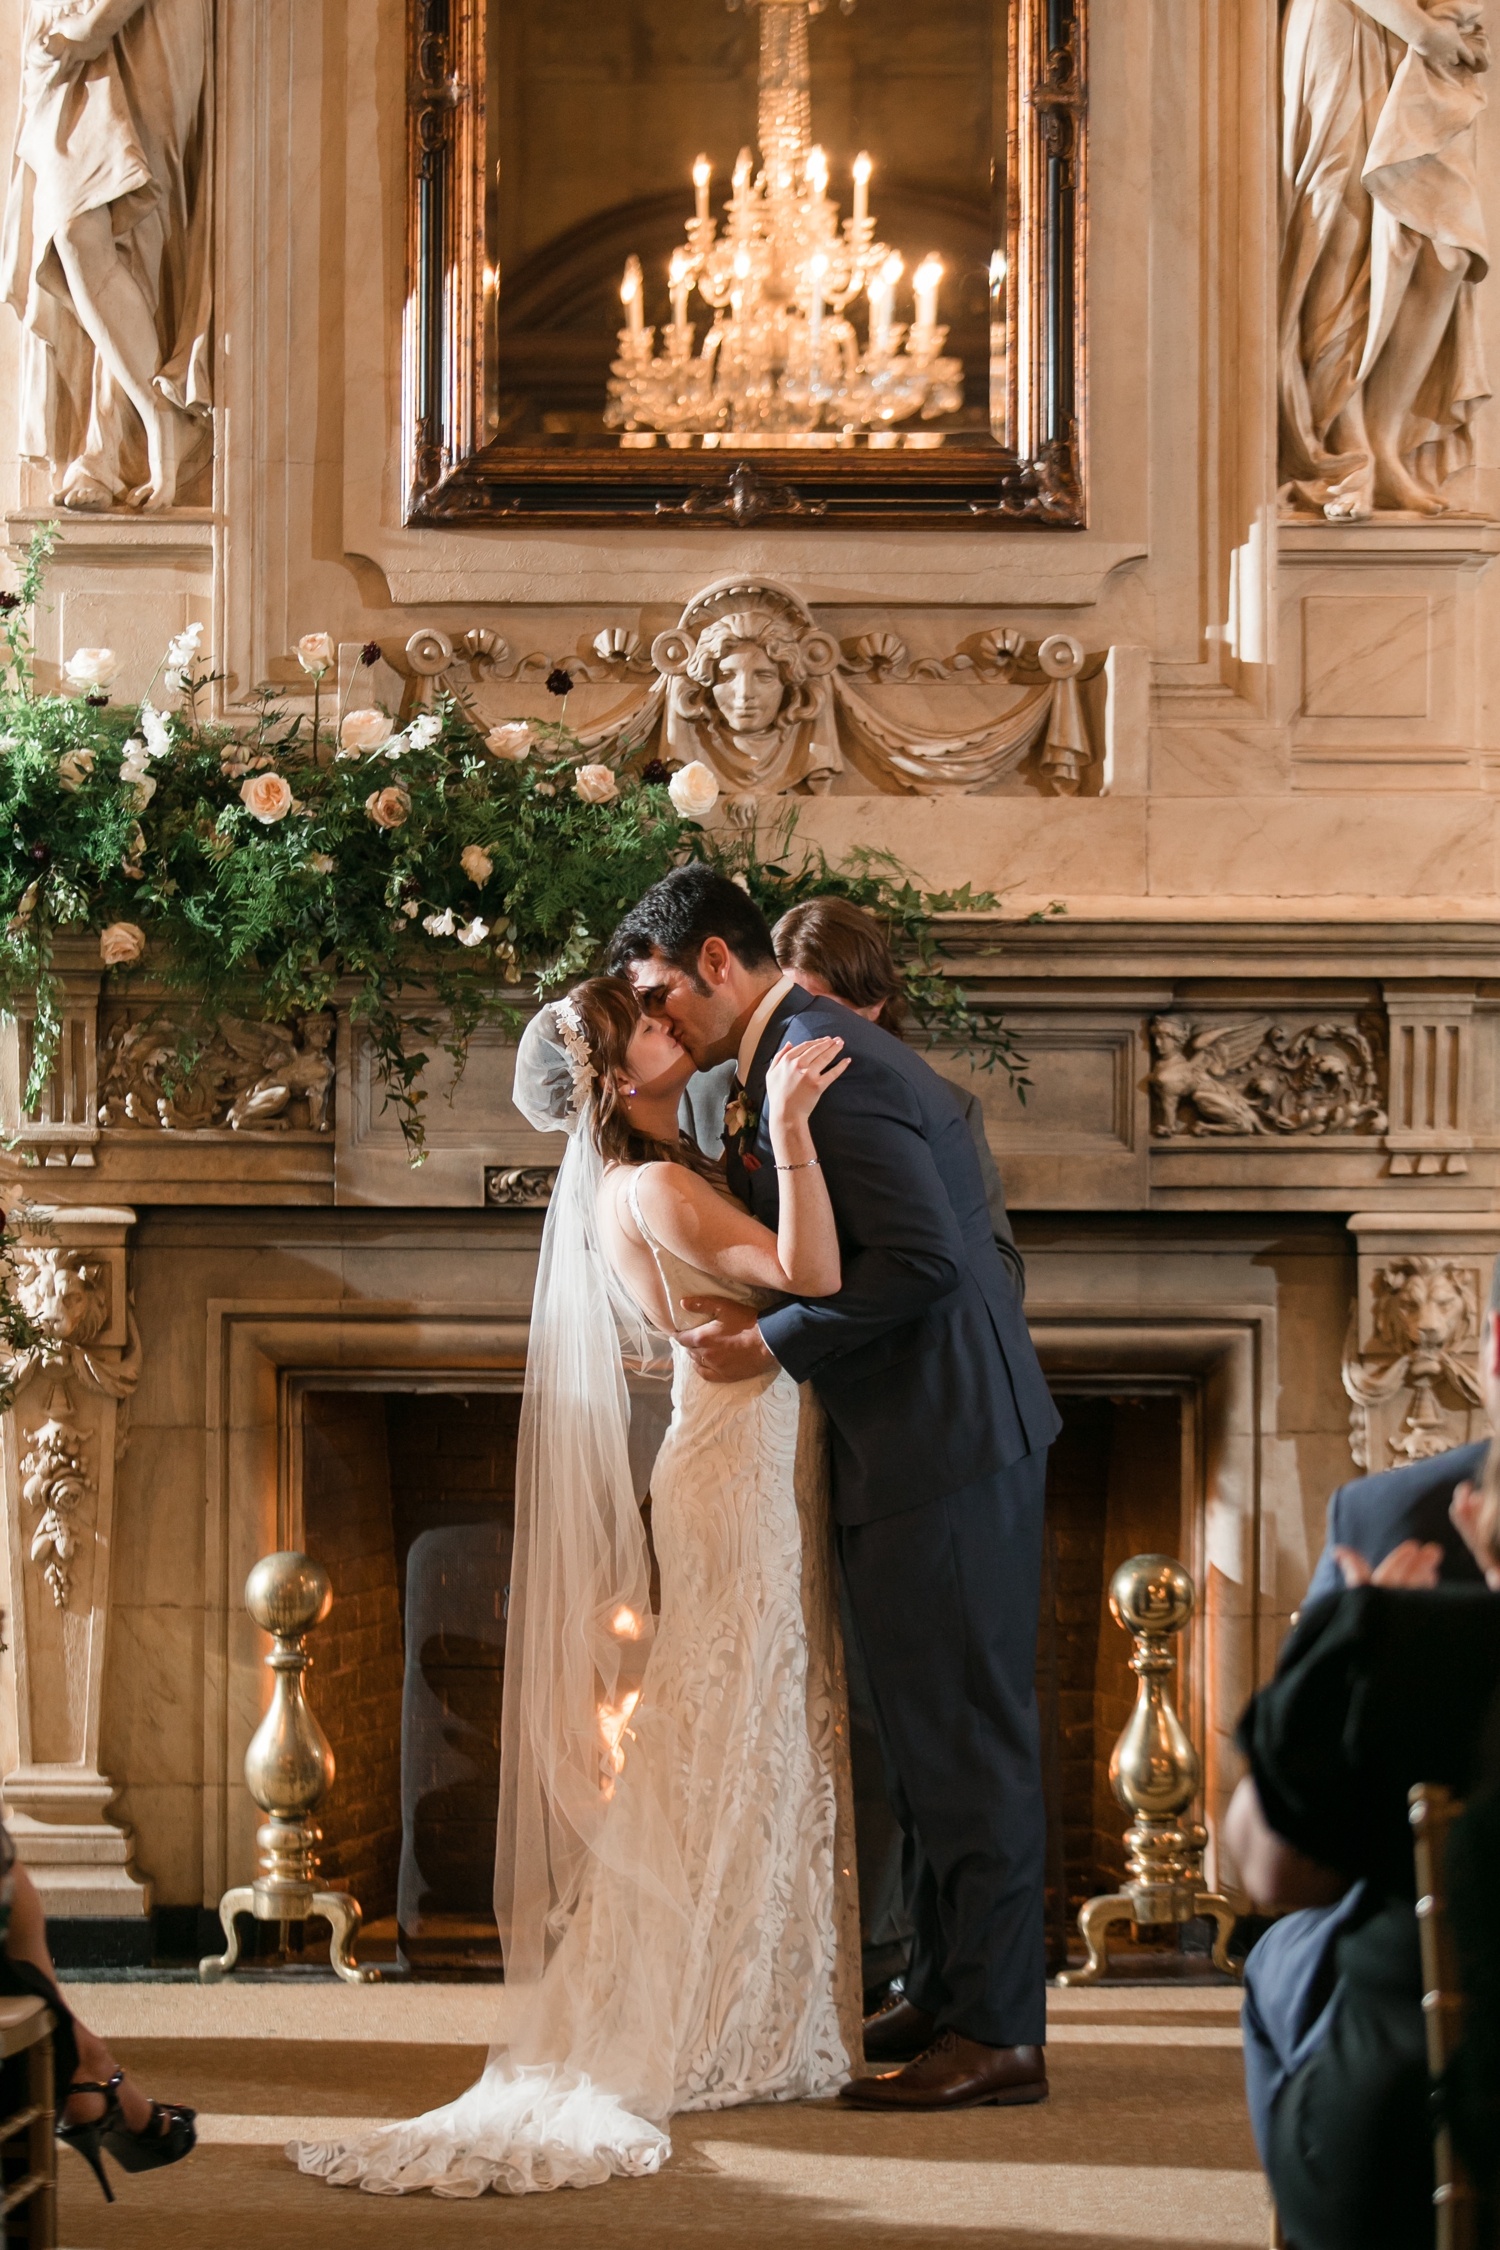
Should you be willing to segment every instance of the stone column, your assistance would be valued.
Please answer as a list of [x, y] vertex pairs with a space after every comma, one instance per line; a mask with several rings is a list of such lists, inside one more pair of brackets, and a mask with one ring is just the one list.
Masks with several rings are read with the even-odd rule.
[[128, 1437], [130, 1400], [139, 1378], [141, 1346], [127, 1291], [127, 1238], [136, 1213], [124, 1208], [74, 1207], [39, 1214], [17, 1254], [19, 1294], [44, 1341], [14, 1365], [15, 1399], [3, 1417], [4, 1508], [9, 1585], [5, 1599], [13, 1670], [16, 1764], [3, 1781], [7, 1822], [22, 1860], [34, 1877], [49, 1917], [144, 1917], [150, 1910], [150, 1886], [130, 1869], [130, 1832], [105, 1817], [116, 1786], [99, 1768], [100, 1711], [107, 1650], [115, 1474]]

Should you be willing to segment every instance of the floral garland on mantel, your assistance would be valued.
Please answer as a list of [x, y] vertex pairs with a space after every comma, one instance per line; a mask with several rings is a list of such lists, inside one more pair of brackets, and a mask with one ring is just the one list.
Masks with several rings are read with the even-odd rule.
[[[976, 1012], [943, 967], [936, 916], [994, 911], [991, 892], [926, 893], [889, 856], [857, 851], [837, 865], [795, 840], [795, 811], [777, 820], [767, 858], [755, 832], [725, 835], [703, 827], [718, 791], [701, 763], [671, 769], [627, 746], [612, 765], [593, 764], [563, 720], [485, 726], [455, 694], [405, 724], [353, 699], [380, 647], [369, 643], [345, 698], [324, 689], [336, 657], [330, 635], [307, 634], [296, 652], [314, 687], [312, 716], [285, 713], [265, 689], [255, 721], [237, 730], [199, 716], [214, 680], [193, 625], [171, 642], [140, 706], [112, 705], [113, 651], [77, 650], [63, 669], [71, 694], [37, 694], [29, 629], [57, 527], [35, 533], [17, 592], [0, 595], [0, 1008], [34, 1011], [35, 1037], [25, 1107], [35, 1107], [58, 1052], [61, 989], [52, 965], [55, 935], [97, 930], [102, 966], [119, 977], [145, 965], [155, 981], [192, 993], [200, 1020], [248, 1001], [273, 1022], [322, 1009], [341, 988], [372, 1041], [387, 1100], [397, 1108], [413, 1163], [422, 1161], [425, 1043], [437, 1044], [461, 1067], [472, 1030], [489, 1016], [517, 1022], [518, 987], [547, 991], [592, 969], [621, 913], [676, 863], [703, 858], [739, 882], [771, 919], [804, 898], [833, 892], [877, 914], [905, 958], [911, 1006], [928, 1037], [1005, 1070], [1023, 1097], [1025, 1064], [996, 1015]], [[546, 683], [564, 702], [572, 681], [560, 669]]]

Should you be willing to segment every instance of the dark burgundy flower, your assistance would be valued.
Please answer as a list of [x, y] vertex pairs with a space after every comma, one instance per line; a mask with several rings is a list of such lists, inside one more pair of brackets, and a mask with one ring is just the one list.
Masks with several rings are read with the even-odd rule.
[[12, 591], [0, 592], [0, 613], [11, 613], [20, 609], [22, 605], [20, 595]]
[[88, 706], [98, 709], [107, 707], [109, 700], [108, 694], [104, 692], [90, 692], [85, 699]]
[[383, 658], [381, 644], [373, 640], [363, 644], [360, 654], [361, 663], [368, 667], [372, 667]]
[[545, 687], [553, 696], [566, 697], [571, 691], [574, 683], [568, 671], [559, 665], [549, 673], [545, 681]]
[[670, 778], [671, 768], [661, 758], [653, 758], [642, 768], [641, 779], [648, 784], [666, 784]]
[[50, 849], [45, 843], [40, 841], [33, 844], [30, 848], [30, 858], [39, 865], [46, 865], [49, 861], [51, 856]]

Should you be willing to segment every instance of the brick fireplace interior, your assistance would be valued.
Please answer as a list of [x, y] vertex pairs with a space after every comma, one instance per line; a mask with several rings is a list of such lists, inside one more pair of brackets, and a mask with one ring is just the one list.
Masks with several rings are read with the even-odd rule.
[[302, 1490], [306, 1549], [330, 1571], [334, 1605], [315, 1639], [311, 1700], [337, 1760], [337, 1782], [321, 1813], [323, 1874], [361, 1901], [368, 1954], [388, 1952], [395, 1941], [414, 1967], [494, 1967], [499, 1957], [490, 1900], [498, 1787], [500, 1692], [504, 1647], [504, 1588], [509, 1576], [519, 1390], [308, 1389], [302, 1398]]

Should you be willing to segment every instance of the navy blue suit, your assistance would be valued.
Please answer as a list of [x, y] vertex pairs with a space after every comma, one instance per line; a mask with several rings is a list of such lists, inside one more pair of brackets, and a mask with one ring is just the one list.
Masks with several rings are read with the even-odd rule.
[[850, 1612], [873, 1692], [891, 1800], [904, 1833], [915, 1937], [907, 1994], [946, 2026], [997, 2046], [1045, 2040], [1043, 1924], [1045, 1833], [1034, 1682], [1046, 1452], [1061, 1425], [1031, 1343], [1018, 1295], [997, 1249], [972, 1136], [950, 1088], [904, 1043], [838, 1004], [795, 989], [778, 1004], [761, 1039], [746, 1087], [755, 1169], [731, 1143], [727, 1177], [765, 1224], [777, 1224], [777, 1176], [765, 1121], [765, 1072], [781, 1045], [834, 1033], [853, 1065], [822, 1097], [810, 1123], [838, 1226], [844, 1282], [834, 1298], [790, 1302], [761, 1316], [761, 1334], [780, 1363], [816, 1391], [831, 1424], [833, 1510]]
[[1480, 1585], [1483, 1576], [1449, 1516], [1449, 1504], [1459, 1483], [1480, 1479], [1488, 1448], [1487, 1439], [1436, 1456], [1354, 1480], [1334, 1491], [1328, 1506], [1326, 1542], [1304, 1599], [1304, 1604], [1342, 1590], [1344, 1582], [1333, 1553], [1336, 1545], [1358, 1550], [1373, 1567], [1406, 1539], [1440, 1544], [1444, 1550], [1440, 1573], [1443, 1583]]

